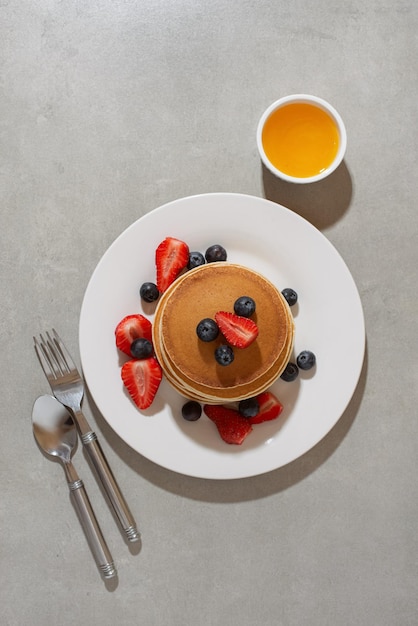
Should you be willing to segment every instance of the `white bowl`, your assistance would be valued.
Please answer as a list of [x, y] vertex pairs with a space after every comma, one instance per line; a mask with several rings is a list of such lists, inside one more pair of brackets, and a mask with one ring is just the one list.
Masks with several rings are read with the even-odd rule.
[[[316, 182], [325, 178], [335, 171], [342, 161], [345, 155], [347, 140], [346, 130], [342, 119], [338, 112], [326, 101], [315, 96], [303, 94], [297, 94], [284, 97], [276, 101], [268, 107], [261, 117], [257, 129], [257, 145], [261, 159], [265, 166], [274, 174], [283, 180], [290, 182], [303, 184]], [[324, 169], [315, 175], [304, 177], [293, 176], [278, 169], [269, 159], [264, 149], [262, 138], [263, 130], [266, 122], [273, 113], [278, 109], [287, 105], [297, 103], [304, 103], [313, 105], [321, 109], [327, 113], [335, 123], [338, 133], [338, 147], [337, 152], [332, 162]]]

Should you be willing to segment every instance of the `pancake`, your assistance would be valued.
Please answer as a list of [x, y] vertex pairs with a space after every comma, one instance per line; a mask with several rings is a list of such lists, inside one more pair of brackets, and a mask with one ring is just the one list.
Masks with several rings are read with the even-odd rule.
[[[201, 266], [184, 274], [174, 282], [162, 296], [156, 310], [153, 326], [153, 341], [156, 355], [169, 382], [181, 393], [187, 397], [209, 403], [235, 401], [256, 395], [264, 390], [278, 378], [288, 363], [293, 346], [294, 328], [293, 317], [286, 301], [274, 285], [259, 273], [239, 265], [223, 262]], [[217, 346], [226, 342], [221, 334], [213, 342], [204, 342], [197, 337], [196, 328], [199, 322], [206, 317], [214, 318], [216, 313], [221, 310], [233, 312], [233, 306], [236, 299], [243, 295], [252, 297], [256, 303], [256, 311], [252, 317], [259, 329], [259, 337], [246, 349], [234, 349], [235, 360], [228, 366], [221, 366], [215, 361], [214, 352]]]

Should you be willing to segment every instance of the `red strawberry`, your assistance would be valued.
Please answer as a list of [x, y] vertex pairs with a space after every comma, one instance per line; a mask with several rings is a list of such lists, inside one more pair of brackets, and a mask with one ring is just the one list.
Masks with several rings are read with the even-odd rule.
[[266, 391], [257, 397], [260, 409], [256, 416], [247, 419], [252, 424], [258, 424], [267, 421], [275, 419], [280, 415], [283, 409], [283, 406], [277, 398], [270, 392]]
[[131, 356], [130, 347], [132, 343], [135, 339], [142, 338], [152, 341], [152, 325], [150, 321], [141, 314], [136, 314], [132, 315], [128, 315], [121, 320], [115, 329], [116, 343], [117, 348], [129, 356]]
[[166, 237], [159, 245], [156, 250], [155, 258], [156, 266], [156, 281], [159, 292], [163, 293], [177, 277], [182, 270], [186, 267], [189, 259], [189, 249], [186, 243], [172, 237]]
[[253, 320], [235, 314], [230, 312], [220, 311], [215, 314], [215, 319], [220, 330], [230, 345], [239, 348], [246, 348], [255, 340], [258, 335], [258, 328], [256, 324]]
[[235, 410], [219, 405], [204, 405], [204, 411], [210, 420], [214, 422], [218, 429], [221, 438], [227, 443], [240, 445], [252, 430], [251, 424], [249, 420], [243, 417]]
[[121, 375], [123, 382], [134, 402], [140, 409], [146, 409], [151, 405], [159, 387], [162, 377], [162, 371], [160, 365], [154, 357], [140, 360], [132, 360], [128, 361], [122, 366]]

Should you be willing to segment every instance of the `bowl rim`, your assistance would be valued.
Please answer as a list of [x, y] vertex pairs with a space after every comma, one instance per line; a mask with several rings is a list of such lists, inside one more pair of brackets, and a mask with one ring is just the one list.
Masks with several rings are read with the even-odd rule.
[[[258, 150], [262, 161], [269, 170], [278, 177], [285, 181], [302, 184], [317, 182], [325, 178], [335, 171], [342, 161], [345, 155], [347, 144], [347, 135], [345, 125], [338, 111], [328, 102], [322, 98], [312, 95], [300, 93], [288, 95], [281, 98], [269, 105], [262, 115], [258, 123], [256, 137]], [[262, 134], [265, 123], [272, 113], [278, 109], [291, 103], [307, 103], [316, 105], [330, 115], [336, 124], [339, 136], [339, 146], [336, 156], [330, 165], [317, 175], [306, 177], [297, 177], [286, 174], [274, 166], [268, 158], [265, 152], [262, 140]]]

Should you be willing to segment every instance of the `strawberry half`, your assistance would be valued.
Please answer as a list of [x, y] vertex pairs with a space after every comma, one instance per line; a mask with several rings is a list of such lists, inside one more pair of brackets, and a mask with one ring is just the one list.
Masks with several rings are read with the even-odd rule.
[[210, 420], [214, 422], [222, 439], [229, 444], [241, 445], [245, 439], [252, 430], [251, 424], [249, 420], [243, 417], [235, 410], [219, 405], [204, 405], [204, 411]]
[[120, 321], [115, 330], [116, 342], [116, 347], [129, 356], [131, 356], [130, 347], [134, 340], [140, 338], [144, 338], [152, 342], [152, 325], [150, 321], [141, 314], [133, 314], [125, 317]]
[[259, 411], [256, 416], [246, 419], [252, 424], [257, 424], [275, 419], [280, 415], [283, 409], [283, 406], [277, 398], [270, 392], [267, 391], [257, 396], [257, 398], [259, 405]]
[[156, 250], [155, 258], [156, 266], [156, 281], [158, 290], [162, 293], [172, 284], [179, 274], [187, 265], [189, 258], [189, 246], [184, 242], [172, 237], [166, 237], [159, 245]]
[[256, 323], [252, 320], [235, 314], [230, 312], [220, 311], [215, 314], [216, 322], [220, 330], [230, 345], [239, 348], [246, 348], [257, 338], [259, 330]]
[[153, 356], [148, 358], [140, 360], [132, 360], [128, 361], [122, 366], [121, 373], [122, 380], [132, 399], [139, 409], [147, 409], [152, 403], [159, 387], [162, 377], [162, 371], [160, 365]]

